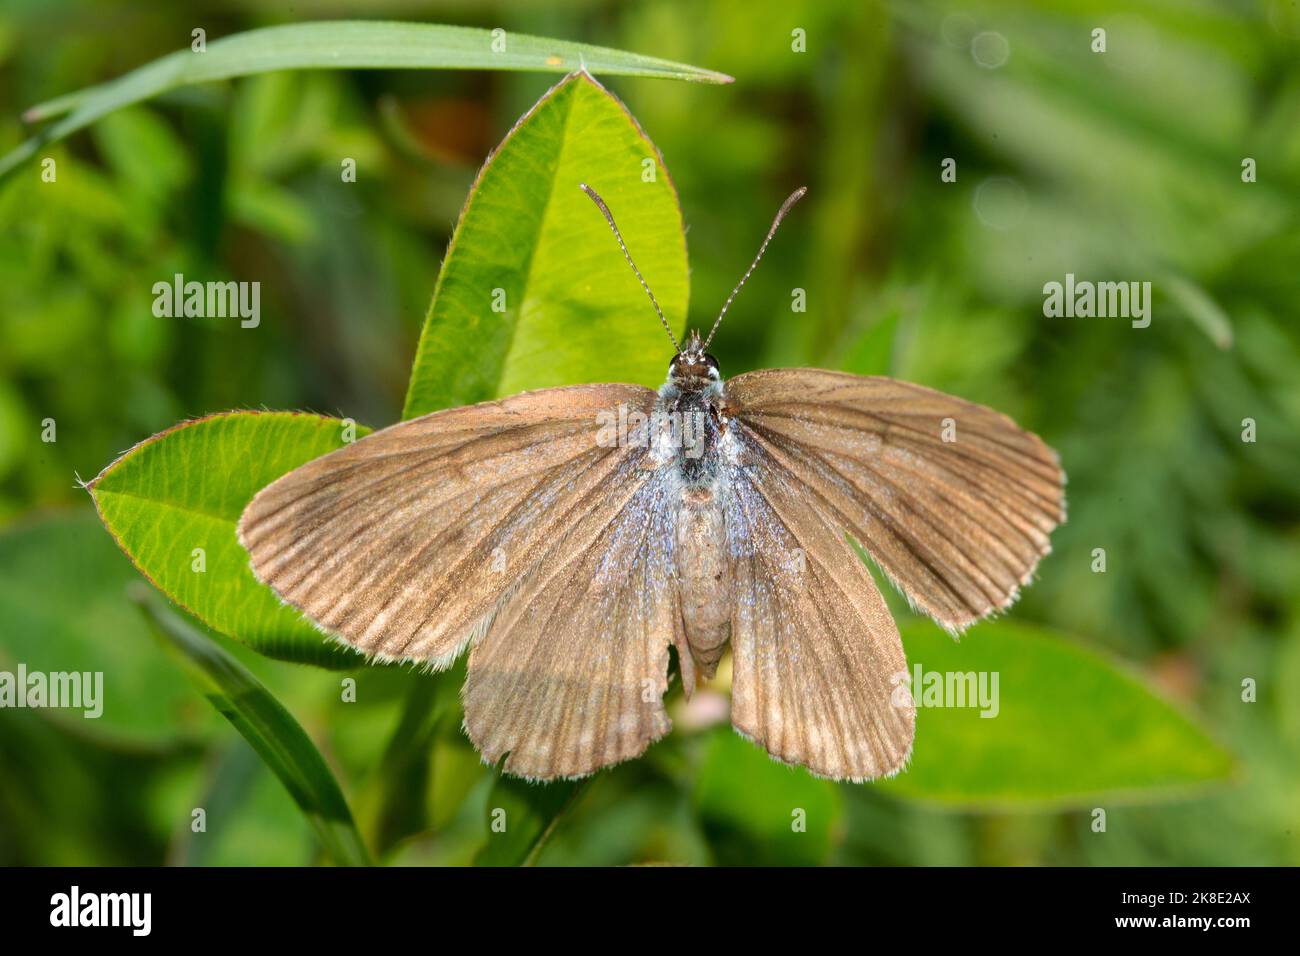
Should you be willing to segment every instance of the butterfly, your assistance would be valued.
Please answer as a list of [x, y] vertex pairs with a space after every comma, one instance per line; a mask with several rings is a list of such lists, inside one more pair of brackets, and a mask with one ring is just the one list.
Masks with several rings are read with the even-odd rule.
[[707, 337], [678, 342], [603, 200], [584, 184], [652, 303], [675, 349], [662, 388], [601, 383], [544, 389], [403, 421], [301, 466], [260, 491], [243, 512], [237, 531], [256, 576], [330, 635], [380, 661], [414, 661], [444, 669], [469, 648], [463, 726], [483, 758], [508, 773], [536, 780], [578, 777], [639, 755], [671, 729], [663, 702], [673, 650], [685, 695], [714, 673], [728, 644], [732, 655], [731, 719], [734, 729], [779, 760], [829, 778], [860, 781], [897, 773], [911, 756], [915, 716], [899, 632], [858, 547], [919, 610], [953, 633], [1012, 604], [1050, 547], [1049, 534], [1064, 518], [1063, 473], [1051, 448], [994, 410], [904, 381], [814, 369], [758, 370], [724, 381], [709, 342], [803, 188], [789, 196]]

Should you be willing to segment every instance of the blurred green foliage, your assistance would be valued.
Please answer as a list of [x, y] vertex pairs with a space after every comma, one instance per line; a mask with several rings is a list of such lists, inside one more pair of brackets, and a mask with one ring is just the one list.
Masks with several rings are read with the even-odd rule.
[[[1291, 2], [844, 2], [458, 3], [368, 4], [365, 15], [464, 23], [591, 42], [711, 67], [738, 78], [730, 87], [608, 79], [665, 157], [688, 224], [692, 325], [707, 325], [752, 254], [780, 199], [800, 183], [811, 191], [728, 316], [714, 349], [727, 376], [758, 366], [812, 364], [897, 375], [998, 407], [1057, 446], [1069, 476], [1070, 519], [1013, 615], [1128, 661], [1144, 683], [1191, 712], [1241, 761], [1232, 786], [1155, 803], [1106, 797], [1107, 833], [1092, 832], [1091, 803], [957, 811], [907, 798], [905, 777], [885, 786], [839, 786], [775, 764], [724, 727], [679, 727], [644, 757], [584, 783], [537, 858], [543, 863], [709, 862], [1227, 864], [1300, 862], [1300, 592], [1300, 391], [1300, 226], [1300, 16]], [[47, 711], [0, 711], [0, 861], [26, 863], [303, 863], [320, 856], [307, 823], [267, 769], [170, 666], [121, 593], [134, 574], [90, 516], [73, 474], [91, 477], [126, 447], [181, 420], [233, 407], [303, 408], [378, 425], [398, 420], [419, 332], [451, 229], [481, 160], [552, 81], [539, 75], [396, 73], [282, 73], [182, 91], [111, 116], [55, 148], [59, 188], [48, 188], [32, 163], [0, 185], [0, 518], [9, 523], [0, 608], [0, 667], [110, 668], [139, 682], [138, 699], [102, 727]], [[460, 669], [434, 676], [393, 668], [355, 670], [357, 697], [340, 720], [340, 674], [271, 661], [213, 635], [275, 694], [322, 750], [376, 854], [395, 863], [470, 863], [480, 856], [496, 781], [459, 730]], [[107, 79], [185, 44], [198, 24], [213, 36], [280, 21], [274, 5], [249, 2], [178, 6], [54, 1], [10, 3], [0, 21], [0, 151], [25, 138], [16, 117], [27, 105]], [[150, 288], [173, 274], [263, 281], [262, 324], [252, 335], [226, 320], [154, 318]], [[1065, 277], [1151, 280], [1156, 295], [1150, 329], [1114, 319], [1045, 319], [1041, 287]], [[942, 659], [984, 661], [979, 628]], [[358, 183], [337, 189], [339, 156], [358, 159]], [[1123, 715], [1073, 715], [1085, 735]], [[295, 17], [331, 17], [337, 6], [307, 2]], [[208, 809], [209, 833], [190, 833], [192, 807]], [[24, 537], [57, 508], [55, 536]], [[791, 830], [791, 806], [807, 810], [806, 832]], [[1258, 682], [1258, 703], [1241, 702], [1244, 678]], [[1107, 53], [1091, 52], [1094, 28], [1107, 29]], [[1257, 161], [1258, 182], [1241, 182], [1244, 157]], [[957, 182], [939, 179], [946, 157], [957, 159]], [[909, 624], [909, 648], [936, 635]], [[45, 418], [56, 421], [58, 442], [40, 441]], [[794, 288], [806, 290], [808, 311], [791, 311]], [[1241, 441], [1244, 418], [1256, 421], [1257, 441]], [[1106, 549], [1106, 573], [1094, 573], [1094, 548]]]

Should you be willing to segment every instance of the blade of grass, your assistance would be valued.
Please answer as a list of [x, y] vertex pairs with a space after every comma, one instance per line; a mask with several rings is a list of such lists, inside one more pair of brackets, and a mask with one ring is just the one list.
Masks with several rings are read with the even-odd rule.
[[504, 829], [498, 830], [489, 823], [487, 840], [475, 858], [475, 866], [533, 866], [559, 822], [587, 789], [592, 777], [538, 784], [501, 774], [498, 768], [497, 778], [488, 796], [486, 808], [490, 819], [504, 824]]
[[0, 159], [0, 178], [34, 155], [41, 146], [61, 140], [111, 112], [181, 86], [286, 69], [490, 69], [568, 73], [581, 68], [593, 73], [650, 77], [725, 84], [733, 78], [714, 71], [619, 50], [535, 36], [464, 27], [384, 21], [335, 21], [272, 26], [212, 40], [203, 52], [181, 49], [108, 82], [47, 101], [26, 111], [24, 120], [35, 123], [62, 115], [62, 119]]
[[154, 593], [141, 584], [130, 588], [130, 595], [164, 644], [178, 652], [190, 677], [218, 711], [237, 729], [274, 773], [317, 832], [326, 852], [340, 865], [370, 866], [371, 858], [359, 834], [342, 791], [318, 749], [288, 710], [237, 660], [165, 607]]
[[1206, 334], [1219, 349], [1231, 348], [1233, 341], [1233, 329], [1231, 320], [1220, 304], [1200, 285], [1180, 275], [1166, 274], [1160, 284], [1173, 302], [1177, 304], [1191, 321]]
[[404, 838], [429, 828], [429, 805], [428, 796], [433, 768], [433, 754], [439, 721], [445, 708], [441, 706], [438, 677], [425, 674], [411, 674], [412, 682], [396, 728], [384, 749], [375, 783], [381, 789], [379, 806], [373, 831], [372, 842], [381, 858]]

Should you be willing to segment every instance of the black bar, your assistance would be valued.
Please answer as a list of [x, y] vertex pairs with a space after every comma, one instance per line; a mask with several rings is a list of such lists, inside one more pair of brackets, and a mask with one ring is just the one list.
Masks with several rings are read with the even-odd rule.
[[[631, 868], [613, 870], [217, 869], [12, 869], [0, 871], [0, 912], [7, 941], [75, 934], [131, 943], [137, 939], [218, 942], [371, 943], [393, 935], [426, 934], [429, 948], [479, 932], [498, 939], [520, 933], [530, 946], [543, 934], [557, 942], [591, 940], [597, 930], [669, 942], [685, 930], [682, 920], [715, 926], [729, 943], [745, 933], [810, 932], [809, 945], [833, 935], [866, 944], [884, 939], [1071, 941], [1100, 938], [1175, 941], [1198, 937], [1229, 944], [1259, 930], [1276, 934], [1289, 923], [1296, 872], [1283, 869], [991, 869], [806, 870]], [[118, 927], [52, 926], [70, 921], [74, 885], [79, 905], [78, 922], [93, 912], [118, 913]], [[103, 900], [98, 894], [148, 894], [148, 934], [144, 933], [144, 898]]]

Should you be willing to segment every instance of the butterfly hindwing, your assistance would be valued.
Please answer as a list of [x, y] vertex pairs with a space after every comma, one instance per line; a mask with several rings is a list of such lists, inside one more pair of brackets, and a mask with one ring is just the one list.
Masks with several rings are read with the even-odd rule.
[[680, 642], [681, 614], [673, 572], [674, 509], [666, 492], [667, 468], [650, 469], [633, 457], [597, 495], [610, 499], [568, 528], [547, 561], [536, 566], [502, 608], [471, 652], [464, 694], [466, 730], [486, 761], [494, 763], [506, 754], [505, 771], [537, 779], [578, 776], [638, 755], [671, 726], [661, 700], [666, 687], [670, 643]]
[[726, 507], [734, 605], [732, 620], [732, 722], [736, 729], [784, 762], [802, 765], [815, 773], [837, 779], [864, 780], [894, 773], [904, 765], [911, 750], [915, 711], [904, 687], [899, 687], [907, 668], [897, 628], [874, 581], [839, 529], [814, 507], [806, 488], [774, 466], [760, 445], [743, 446], [740, 463], [727, 469]]

